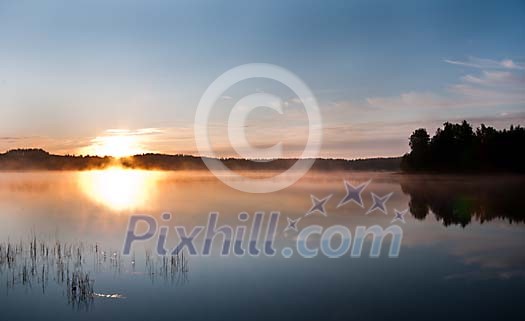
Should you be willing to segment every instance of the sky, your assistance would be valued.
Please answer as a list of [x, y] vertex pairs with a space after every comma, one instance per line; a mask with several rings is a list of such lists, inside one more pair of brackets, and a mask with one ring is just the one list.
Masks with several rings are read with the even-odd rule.
[[[408, 151], [408, 137], [415, 128], [424, 127], [432, 133], [445, 121], [469, 120], [476, 126], [483, 123], [499, 128], [525, 123], [525, 1], [462, 1], [458, 0], [424, 1], [160, 1], [108, 1], [0, 0], [0, 152], [17, 147], [40, 147], [54, 153], [87, 154], [117, 153], [122, 137], [133, 142], [133, 151], [195, 154], [194, 121], [199, 100], [210, 84], [223, 73], [236, 66], [252, 63], [276, 64], [292, 72], [308, 85], [317, 100], [322, 117], [323, 130], [322, 157], [354, 158], [401, 155]], [[272, 93], [283, 100], [283, 114], [267, 109], [256, 109], [249, 115], [245, 130], [249, 142], [263, 148], [283, 141], [285, 156], [297, 156], [304, 148], [308, 120], [304, 107], [294, 92], [273, 80], [252, 79], [232, 86], [217, 103], [210, 119], [213, 147], [219, 156], [235, 156], [228, 140], [228, 115], [238, 100], [252, 93]]]

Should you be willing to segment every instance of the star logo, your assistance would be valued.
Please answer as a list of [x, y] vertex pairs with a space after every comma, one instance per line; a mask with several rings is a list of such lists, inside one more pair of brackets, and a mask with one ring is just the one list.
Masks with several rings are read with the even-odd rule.
[[401, 211], [401, 212], [395, 209], [394, 208], [395, 215], [394, 219], [390, 222], [392, 223], [396, 221], [401, 221], [404, 225], [406, 222], [404, 216], [405, 215], [408, 213], [408, 209]]
[[311, 195], [312, 203], [313, 204], [309, 211], [307, 212], [305, 216], [307, 216], [317, 212], [321, 213], [323, 216], [327, 216], [325, 206], [328, 201], [332, 196], [334, 194], [330, 194], [330, 195], [320, 200], [318, 199], [313, 195]]
[[361, 194], [366, 187], [367, 187], [370, 182], [370, 180], [355, 187], [345, 180], [344, 182], [346, 190], [346, 195], [340, 202], [337, 207], [338, 208], [350, 202], [354, 202], [362, 208], [364, 208], [363, 200], [362, 199]]
[[287, 219], [288, 224], [284, 231], [285, 232], [289, 230], [293, 230], [297, 232], [298, 232], [298, 228], [297, 225], [301, 218], [294, 219], [290, 219], [288, 216]]
[[380, 210], [382, 212], [386, 215], [388, 214], [386, 206], [386, 203], [390, 198], [393, 194], [393, 192], [390, 193], [382, 197], [380, 197], [374, 193], [372, 191], [371, 193], [373, 200], [373, 204], [368, 210], [365, 215], [367, 215], [376, 210]]

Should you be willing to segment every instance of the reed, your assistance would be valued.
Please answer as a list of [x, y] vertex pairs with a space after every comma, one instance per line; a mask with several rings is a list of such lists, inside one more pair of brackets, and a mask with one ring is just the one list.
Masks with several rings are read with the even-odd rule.
[[[137, 258], [134, 252], [130, 257], [122, 256], [119, 251], [111, 249], [104, 249], [99, 243], [91, 244], [86, 244], [82, 242], [69, 243], [56, 240], [51, 241], [38, 238], [33, 235], [25, 241], [13, 242], [9, 240], [0, 243], [0, 279], [6, 286], [8, 291], [20, 286], [29, 290], [38, 289], [45, 293], [50, 280], [55, 284], [64, 288], [69, 303], [78, 307], [88, 307], [93, 301], [95, 297], [106, 297], [95, 292], [95, 280], [92, 275], [110, 272], [118, 275], [124, 272], [135, 271], [138, 267], [138, 262], [143, 262], [145, 274], [153, 281], [159, 278], [179, 284], [188, 281], [189, 264], [187, 256], [182, 251], [170, 256], [154, 256], [151, 250], [147, 249], [143, 258]], [[88, 264], [89, 260], [93, 264]]]

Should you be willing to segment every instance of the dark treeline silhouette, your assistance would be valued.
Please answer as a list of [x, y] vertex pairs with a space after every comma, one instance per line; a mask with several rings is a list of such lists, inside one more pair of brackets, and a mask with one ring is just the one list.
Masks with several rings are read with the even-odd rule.
[[[201, 158], [187, 155], [145, 154], [118, 159], [112, 157], [57, 155], [51, 154], [41, 149], [16, 149], [0, 155], [0, 170], [77, 170], [102, 169], [114, 166], [118, 166], [126, 168], [156, 170], [208, 170]], [[317, 159], [312, 168], [316, 170], [351, 170], [398, 171], [400, 166], [401, 158], [379, 158], [350, 160], [338, 159]], [[220, 160], [231, 170], [285, 170], [291, 167], [298, 159], [278, 159], [268, 162], [256, 162], [243, 159], [228, 158]]]
[[435, 177], [427, 177], [423, 175], [416, 176], [406, 176], [400, 181], [403, 193], [410, 195], [409, 207], [410, 212], [416, 219], [423, 220], [432, 212], [436, 219], [446, 226], [453, 225], [460, 225], [464, 227], [474, 221], [482, 223], [497, 219], [502, 219], [512, 223], [525, 223], [525, 213], [522, 208], [522, 202], [525, 197], [525, 179], [521, 176], [470, 177], [466, 179], [459, 176], [444, 176], [441, 180]]
[[445, 123], [443, 127], [438, 129], [432, 139], [424, 128], [416, 129], [410, 137], [409, 142], [411, 152], [404, 155], [401, 164], [402, 170], [409, 172], [434, 171], [439, 172], [508, 172], [525, 173], [525, 167], [525, 128], [510, 126], [510, 129], [497, 130], [492, 127], [482, 125], [474, 131], [471, 125], [465, 121], [459, 124]]
[[[121, 160], [123, 166], [132, 168], [145, 169], [176, 170], [195, 170], [206, 169], [205, 165], [200, 157], [181, 155], [149, 154], [131, 156]], [[315, 170], [374, 170], [395, 171], [399, 170], [401, 158], [379, 158], [348, 160], [340, 159], [317, 159], [312, 167]], [[278, 159], [267, 162], [256, 162], [249, 160], [234, 158], [222, 158], [221, 161], [229, 168], [233, 170], [286, 170], [292, 166], [298, 159]]]
[[18, 149], [12, 150], [0, 155], [0, 170], [75, 170], [98, 169], [107, 167], [115, 161], [113, 158], [109, 157], [58, 155], [53, 155], [41, 149]]

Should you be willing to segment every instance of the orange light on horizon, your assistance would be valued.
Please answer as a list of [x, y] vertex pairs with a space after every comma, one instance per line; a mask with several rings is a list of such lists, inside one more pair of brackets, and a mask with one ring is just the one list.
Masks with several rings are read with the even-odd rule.
[[82, 154], [96, 155], [101, 156], [125, 157], [148, 152], [142, 147], [143, 137], [131, 134], [126, 130], [120, 130], [122, 131], [111, 132], [110, 134], [103, 136], [99, 136], [91, 141], [91, 145], [80, 150]]

